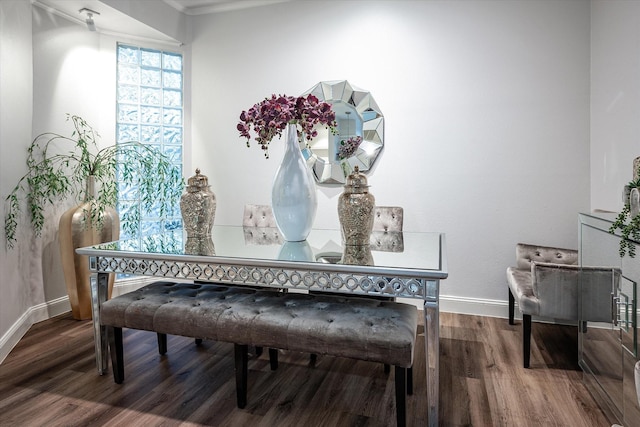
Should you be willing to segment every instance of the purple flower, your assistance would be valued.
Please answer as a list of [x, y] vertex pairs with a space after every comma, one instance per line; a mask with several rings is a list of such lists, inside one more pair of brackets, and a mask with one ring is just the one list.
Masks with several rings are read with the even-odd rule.
[[351, 137], [345, 140], [341, 140], [338, 149], [338, 158], [341, 160], [351, 157], [355, 153], [359, 147], [362, 141], [362, 136], [354, 136], [356, 137]]
[[301, 97], [295, 97], [273, 94], [270, 98], [266, 98], [246, 111], [242, 111], [240, 115], [240, 121], [237, 126], [240, 136], [247, 139], [247, 146], [250, 146], [251, 130], [256, 134], [255, 139], [265, 152], [265, 157], [268, 158], [268, 145], [275, 136], [281, 137], [283, 131], [288, 124], [294, 124], [299, 126], [298, 134], [299, 138], [305, 137], [308, 142], [317, 136], [316, 124], [324, 124], [332, 133], [336, 133], [336, 126], [335, 115], [329, 103], [319, 101], [317, 97], [311, 94]]

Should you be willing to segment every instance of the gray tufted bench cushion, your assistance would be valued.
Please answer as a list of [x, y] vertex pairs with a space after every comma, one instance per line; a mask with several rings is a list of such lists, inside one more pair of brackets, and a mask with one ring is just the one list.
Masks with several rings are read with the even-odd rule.
[[236, 344], [236, 379], [239, 408], [246, 404], [246, 346], [250, 345], [357, 359], [387, 364], [396, 366], [396, 399], [398, 423], [404, 424], [405, 409], [404, 392], [406, 388], [406, 369], [412, 366], [415, 346], [418, 316], [416, 307], [402, 303], [336, 295], [288, 293], [260, 289], [215, 284], [158, 282], [107, 301], [101, 306], [101, 323], [106, 326], [111, 345], [115, 381], [121, 383], [124, 377], [122, 358], [122, 341], [121, 328], [130, 328], [232, 343]]

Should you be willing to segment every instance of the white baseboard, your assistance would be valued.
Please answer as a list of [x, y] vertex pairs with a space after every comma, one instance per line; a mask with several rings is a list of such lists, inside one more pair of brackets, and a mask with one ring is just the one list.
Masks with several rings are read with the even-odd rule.
[[[490, 317], [504, 318], [508, 318], [508, 302], [506, 301], [472, 298], [459, 297], [453, 296], [441, 295], [439, 300], [440, 312], [446, 312], [450, 313], [474, 315]], [[414, 305], [421, 310], [423, 309], [423, 301], [414, 299], [402, 298], [398, 298], [397, 300], [404, 303]]]
[[0, 339], [0, 362], [1, 364], [10, 352], [20, 340], [28, 331], [32, 325], [39, 322], [62, 314], [71, 310], [68, 297], [64, 296], [32, 307], [25, 312]]
[[508, 318], [508, 301], [461, 297], [440, 295], [440, 311], [450, 313], [474, 315], [490, 317], [504, 318]]

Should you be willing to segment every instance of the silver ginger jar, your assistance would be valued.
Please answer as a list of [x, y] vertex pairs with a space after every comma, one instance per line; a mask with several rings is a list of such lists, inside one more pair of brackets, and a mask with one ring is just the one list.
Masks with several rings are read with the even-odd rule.
[[343, 244], [350, 246], [369, 245], [371, 232], [373, 227], [375, 200], [373, 195], [369, 193], [367, 179], [365, 175], [359, 172], [358, 166], [355, 166], [354, 171], [347, 177], [343, 193], [340, 195], [338, 203], [338, 214], [341, 227]]
[[210, 236], [214, 221], [216, 206], [216, 199], [214, 194], [210, 189], [208, 182], [208, 178], [204, 175], [200, 174], [200, 170], [196, 169], [196, 175], [189, 178], [185, 193], [181, 196], [180, 205], [184, 228], [187, 234], [187, 238], [200, 238]]

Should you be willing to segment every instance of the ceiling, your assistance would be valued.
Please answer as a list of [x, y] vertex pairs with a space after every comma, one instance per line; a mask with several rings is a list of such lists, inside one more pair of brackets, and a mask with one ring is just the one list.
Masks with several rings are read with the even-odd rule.
[[[78, 12], [84, 8], [97, 12], [93, 17], [98, 31], [107, 34], [111, 33], [132, 35], [144, 39], [175, 43], [174, 39], [151, 27], [146, 25], [99, 0], [31, 0], [33, 4], [46, 12], [60, 16], [84, 26], [87, 14]], [[294, 0], [162, 0], [165, 4], [186, 15], [200, 15], [256, 7]]]
[[189, 15], [197, 15], [249, 8], [290, 1], [293, 0], [162, 0], [167, 4], [179, 11]]
[[140, 38], [166, 42], [174, 42], [176, 41], [164, 34], [113, 8], [98, 0], [32, 0], [33, 4], [48, 13], [63, 17], [71, 21], [79, 24], [85, 26], [86, 14], [78, 12], [84, 8], [97, 12], [93, 17], [98, 32], [109, 34], [125, 34], [134, 36]]

